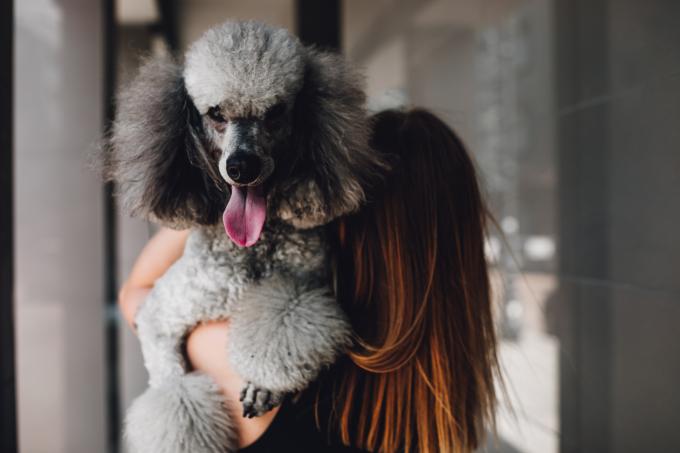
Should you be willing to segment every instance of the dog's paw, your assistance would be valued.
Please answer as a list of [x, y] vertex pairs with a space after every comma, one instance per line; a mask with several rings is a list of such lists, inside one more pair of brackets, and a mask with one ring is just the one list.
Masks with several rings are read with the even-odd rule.
[[250, 418], [257, 416], [261, 416], [275, 407], [281, 404], [283, 395], [261, 388], [250, 382], [248, 382], [246, 386], [240, 391], [240, 400], [243, 405], [243, 417]]

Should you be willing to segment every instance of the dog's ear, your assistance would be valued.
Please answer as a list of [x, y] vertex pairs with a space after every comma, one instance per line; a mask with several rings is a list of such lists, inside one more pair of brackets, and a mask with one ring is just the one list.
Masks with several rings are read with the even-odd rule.
[[177, 228], [198, 224], [209, 224], [216, 223], [227, 199], [211, 176], [211, 167], [205, 145], [201, 118], [185, 88], [180, 65], [169, 57], [158, 57], [147, 60], [142, 66], [138, 75], [118, 96], [116, 119], [109, 137], [103, 158], [103, 166], [105, 177], [116, 182], [119, 198], [124, 208], [130, 213]]
[[337, 217], [356, 210], [365, 199], [366, 190], [380, 178], [385, 168], [380, 155], [369, 147], [370, 126], [365, 108], [365, 94], [363, 90], [363, 78], [340, 56], [308, 48], [303, 85], [295, 101], [293, 133], [293, 152], [296, 157], [292, 171], [292, 183], [281, 194], [279, 214], [282, 219], [300, 228], [304, 228], [324, 224]]

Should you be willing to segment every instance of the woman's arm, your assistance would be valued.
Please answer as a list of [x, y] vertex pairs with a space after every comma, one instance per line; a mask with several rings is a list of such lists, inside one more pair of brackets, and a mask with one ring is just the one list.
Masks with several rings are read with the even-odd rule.
[[158, 278], [162, 276], [173, 263], [182, 256], [189, 230], [179, 231], [163, 228], [155, 234], [145, 246], [137, 259], [127, 280], [122, 287], [119, 293], [118, 303], [124, 318], [134, 330], [134, 318], [139, 306], [148, 294]]
[[[250, 444], [260, 437], [271, 423], [279, 408], [278, 407], [258, 418], [244, 418], [240, 412], [239, 394], [245, 383], [231, 368], [226, 358], [228, 321], [202, 323], [191, 332], [187, 340], [187, 353], [192, 369], [199, 371], [211, 376], [221, 388], [239, 433], [239, 446], [243, 447]], [[158, 278], [162, 276], [173, 263], [182, 256], [189, 230], [179, 231], [161, 229], [147, 244], [138, 257], [128, 278], [119, 293], [119, 307], [126, 321], [134, 330], [134, 318], [139, 306], [148, 294]]]

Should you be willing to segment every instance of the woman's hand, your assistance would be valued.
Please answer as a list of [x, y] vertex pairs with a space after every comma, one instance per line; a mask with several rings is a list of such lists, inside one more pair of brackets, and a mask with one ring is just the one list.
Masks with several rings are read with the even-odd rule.
[[151, 292], [151, 287], [129, 287], [125, 284], [120, 291], [118, 301], [120, 310], [125, 320], [132, 329], [136, 331], [135, 318], [137, 310], [146, 297]]

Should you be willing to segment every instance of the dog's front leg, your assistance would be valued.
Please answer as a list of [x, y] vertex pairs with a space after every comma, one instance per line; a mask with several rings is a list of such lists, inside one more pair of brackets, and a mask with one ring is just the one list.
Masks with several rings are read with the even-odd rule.
[[166, 314], [168, 305], [173, 305], [173, 301], [164, 300], [156, 291], [152, 291], [140, 308], [135, 320], [146, 367], [149, 374], [149, 382], [152, 387], [160, 385], [167, 380], [185, 374], [186, 366], [182, 353], [182, 339], [184, 326], [175, 326], [165, 321], [170, 317]]
[[229, 415], [220, 388], [211, 377], [195, 372], [187, 374], [187, 364], [184, 358], [183, 345], [186, 334], [199, 320], [219, 318], [222, 302], [204, 287], [189, 281], [195, 274], [187, 260], [180, 260], [160, 279], [139, 310], [136, 320], [146, 366], [149, 372], [149, 388], [133, 402], [127, 413], [125, 435], [130, 453], [198, 453], [229, 452], [237, 450], [237, 433], [233, 420]]
[[327, 287], [308, 288], [304, 283], [277, 276], [262, 282], [245, 293], [240, 306], [232, 316], [231, 321], [229, 345], [229, 358], [234, 369], [248, 383], [241, 394], [245, 416], [259, 416], [278, 404], [283, 395], [304, 389], [317, 375], [321, 367], [333, 363], [337, 356], [349, 346], [351, 335], [350, 327], [346, 317]]

